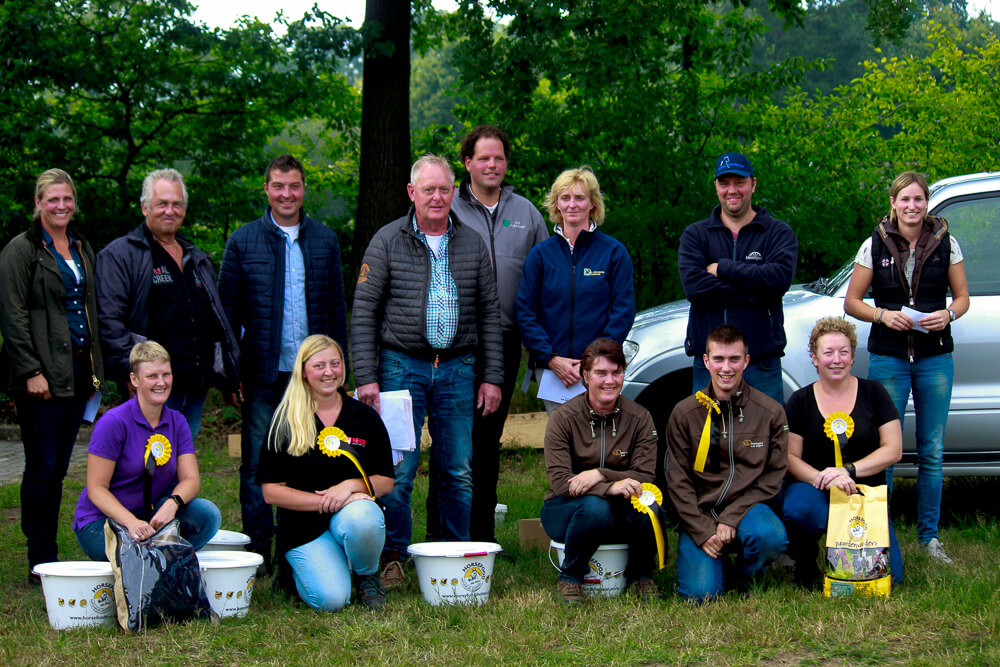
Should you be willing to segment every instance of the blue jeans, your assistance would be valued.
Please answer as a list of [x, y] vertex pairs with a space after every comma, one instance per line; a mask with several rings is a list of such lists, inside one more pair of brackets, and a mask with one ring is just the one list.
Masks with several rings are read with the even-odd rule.
[[[189, 542], [196, 551], [205, 546], [217, 533], [221, 524], [221, 512], [211, 501], [197, 496], [189, 502], [175, 517], [179, 522], [181, 536]], [[92, 522], [76, 530], [77, 541], [87, 557], [95, 561], [107, 561], [104, 530], [107, 519], [103, 518]], [[154, 513], [170, 496], [166, 496], [154, 504]]]
[[402, 460], [396, 465], [393, 491], [382, 497], [386, 510], [386, 550], [405, 555], [412, 536], [411, 494], [419, 459], [419, 442], [425, 414], [429, 421], [429, 429], [432, 440], [431, 465], [438, 471], [437, 492], [442, 540], [468, 541], [472, 490], [472, 426], [474, 402], [474, 356], [470, 353], [445, 361], [424, 361], [393, 350], [383, 350], [380, 355], [379, 374], [380, 391], [409, 390], [412, 400], [412, 411], [417, 446], [413, 452], [404, 452]]
[[172, 391], [166, 403], [166, 407], [179, 411], [185, 418], [191, 431], [192, 443], [196, 439], [200, 428], [208, 388], [203, 388], [197, 391]]
[[328, 530], [313, 541], [287, 551], [285, 557], [292, 571], [297, 591], [301, 599], [310, 607], [319, 611], [336, 612], [349, 604], [351, 595], [351, 570], [360, 575], [371, 575], [377, 573], [385, 536], [385, 525], [382, 511], [374, 501], [359, 500], [350, 503], [331, 517]]
[[[788, 552], [796, 560], [803, 558], [816, 560], [818, 546], [817, 541], [827, 530], [829, 514], [830, 496], [829, 491], [822, 491], [805, 482], [793, 482], [784, 489], [783, 512], [789, 540]], [[893, 585], [903, 582], [903, 563], [891, 516], [888, 521], [890, 572]]]
[[[911, 364], [908, 360], [885, 355], [871, 354], [869, 362], [869, 379], [880, 382], [886, 389], [897, 409], [902, 424], [909, 395], [912, 389], [916, 423], [915, 427], [918, 468], [917, 485], [918, 514], [917, 519], [918, 541], [923, 545], [938, 536], [943, 481], [942, 470], [943, 444], [953, 385], [954, 367], [951, 352], [918, 360]], [[892, 489], [892, 466], [886, 470], [888, 488]]]
[[[783, 386], [781, 360], [779, 356], [764, 357], [757, 362], [752, 356], [743, 374], [744, 378], [749, 385], [769, 396], [784, 406]], [[692, 393], [703, 390], [711, 383], [711, 376], [701, 357], [695, 356], [693, 360], [693, 384]]]
[[240, 470], [240, 496], [243, 530], [251, 539], [249, 550], [265, 556], [265, 560], [270, 559], [271, 543], [274, 532], [274, 516], [272, 507], [264, 501], [261, 488], [256, 479], [260, 451], [267, 438], [267, 432], [274, 412], [284, 393], [290, 377], [289, 372], [279, 372], [277, 380], [270, 385], [256, 385], [248, 383], [243, 386], [241, 445], [242, 455]]
[[63, 485], [89, 393], [84, 389], [78, 389], [75, 397], [39, 399], [26, 394], [16, 394], [15, 401], [25, 459], [20, 491], [21, 507], [21, 529], [27, 540], [27, 553], [29, 569], [38, 564], [58, 560], [57, 534]]
[[648, 515], [636, 511], [628, 500], [586, 494], [579, 497], [557, 496], [544, 502], [541, 512], [541, 519], [546, 533], [553, 539], [565, 544], [563, 564], [558, 579], [582, 584], [589, 571], [589, 561], [602, 544], [627, 543], [629, 547], [629, 558], [626, 570], [627, 581], [651, 578], [656, 550], [655, 536]]
[[738, 526], [736, 538], [726, 548], [726, 552], [716, 558], [710, 557], [685, 531], [679, 533], [677, 561], [678, 593], [687, 600], [700, 601], [721, 595], [726, 589], [725, 572], [729, 553], [735, 552], [737, 557], [736, 567], [739, 578], [737, 585], [743, 587], [754, 582], [762, 575], [765, 565], [780, 556], [787, 546], [786, 532], [782, 522], [767, 505], [758, 504], [751, 507]]

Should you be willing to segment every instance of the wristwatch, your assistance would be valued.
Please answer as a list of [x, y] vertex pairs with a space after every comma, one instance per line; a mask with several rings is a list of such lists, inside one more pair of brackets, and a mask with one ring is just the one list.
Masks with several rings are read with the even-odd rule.
[[955, 312], [952, 308], [947, 308], [950, 317], [950, 321], [954, 322], [957, 318], [957, 316]]
[[851, 479], [856, 479], [856, 466], [852, 463], [847, 463], [844, 467], [848, 474]]
[[180, 495], [174, 493], [169, 499], [174, 501], [177, 506], [177, 511], [180, 512], [184, 508], [186, 504]]

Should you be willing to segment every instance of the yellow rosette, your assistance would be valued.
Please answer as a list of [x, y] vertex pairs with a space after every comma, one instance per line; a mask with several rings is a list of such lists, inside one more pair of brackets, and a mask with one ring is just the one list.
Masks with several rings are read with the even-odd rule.
[[172, 454], [172, 448], [171, 444], [167, 438], [160, 434], [153, 434], [148, 438], [145, 449], [144, 458], [144, 462], [148, 462], [149, 458], [153, 457], [157, 466], [165, 465], [170, 459]]
[[855, 425], [851, 416], [844, 412], [834, 412], [827, 417], [824, 423], [824, 433], [834, 442], [835, 458], [835, 467], [843, 467], [842, 453], [841, 448], [846, 446], [847, 441], [854, 433]]
[[374, 498], [375, 496], [373, 488], [369, 479], [361, 464], [355, 455], [341, 446], [347, 444], [348, 438], [345, 432], [341, 429], [334, 426], [330, 426], [321, 430], [317, 438], [317, 443], [322, 453], [330, 457], [345, 456], [353, 463], [358, 470], [369, 494]]
[[697, 472], [704, 472], [707, 457], [710, 444], [711, 426], [711, 416], [713, 408], [717, 414], [721, 414], [721, 410], [718, 403], [702, 391], [698, 391], [695, 396], [700, 403], [707, 408], [706, 420], [701, 434], [694, 464], [694, 470]]
[[665, 541], [661, 523], [659, 517], [659, 508], [663, 500], [663, 495], [657, 486], [651, 483], [642, 483], [642, 493], [636, 496], [631, 497], [631, 503], [638, 512], [645, 513], [650, 517], [656, 542], [659, 565], [659, 569], [663, 569], [666, 563]]

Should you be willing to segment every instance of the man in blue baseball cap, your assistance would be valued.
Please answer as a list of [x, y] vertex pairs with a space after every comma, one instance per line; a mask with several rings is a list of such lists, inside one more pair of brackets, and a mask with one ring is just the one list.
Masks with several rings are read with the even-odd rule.
[[750, 358], [744, 376], [749, 384], [783, 404], [783, 390], [780, 361], [786, 342], [783, 324], [782, 297], [791, 285], [797, 262], [797, 240], [790, 226], [751, 202], [758, 183], [751, 162], [742, 153], [730, 152], [718, 158], [715, 165], [714, 184], [719, 203], [708, 218], [690, 225], [682, 235], [678, 250], [678, 265], [683, 288], [691, 304], [685, 346], [687, 354], [693, 357], [693, 392], [709, 386], [710, 375], [703, 362], [707, 333], [719, 324], [731, 324], [745, 333]]

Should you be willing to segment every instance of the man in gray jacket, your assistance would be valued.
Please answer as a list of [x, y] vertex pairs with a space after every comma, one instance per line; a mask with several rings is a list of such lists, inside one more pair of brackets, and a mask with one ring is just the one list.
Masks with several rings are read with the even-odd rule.
[[[500, 304], [504, 365], [504, 380], [499, 408], [487, 416], [477, 409], [473, 418], [473, 436], [474, 450], [472, 464], [473, 493], [470, 520], [470, 540], [496, 542], [494, 516], [496, 503], [501, 439], [521, 361], [522, 342], [515, 314], [515, 301], [525, 259], [533, 246], [549, 237], [543, 216], [528, 199], [514, 193], [514, 188], [505, 179], [511, 146], [506, 134], [494, 125], [478, 125], [462, 139], [460, 157], [468, 173], [452, 203], [452, 210], [465, 224], [474, 229], [483, 237], [492, 261]], [[428, 539], [438, 536], [437, 499], [434, 486], [438, 471], [433, 467], [430, 472], [432, 484], [428, 495]], [[481, 381], [481, 363], [477, 369], [477, 382]]]
[[[417, 450], [404, 453], [396, 465], [393, 491], [382, 498], [386, 508], [386, 536], [382, 582], [388, 589], [404, 582], [402, 565], [412, 533], [410, 499], [419, 456], [420, 430], [427, 415], [433, 446], [431, 456], [438, 473], [441, 539], [462, 541], [469, 540], [469, 512], [472, 495], [472, 422], [475, 407], [488, 414], [497, 410], [504, 378], [499, 306], [489, 254], [480, 236], [457, 219], [450, 210], [454, 192], [454, 175], [446, 159], [428, 154], [413, 164], [408, 192], [413, 206], [408, 214], [378, 230], [366, 250], [356, 287], [350, 334], [357, 398], [379, 410], [379, 391], [410, 390]], [[475, 389], [477, 355], [482, 361], [482, 383]]]

